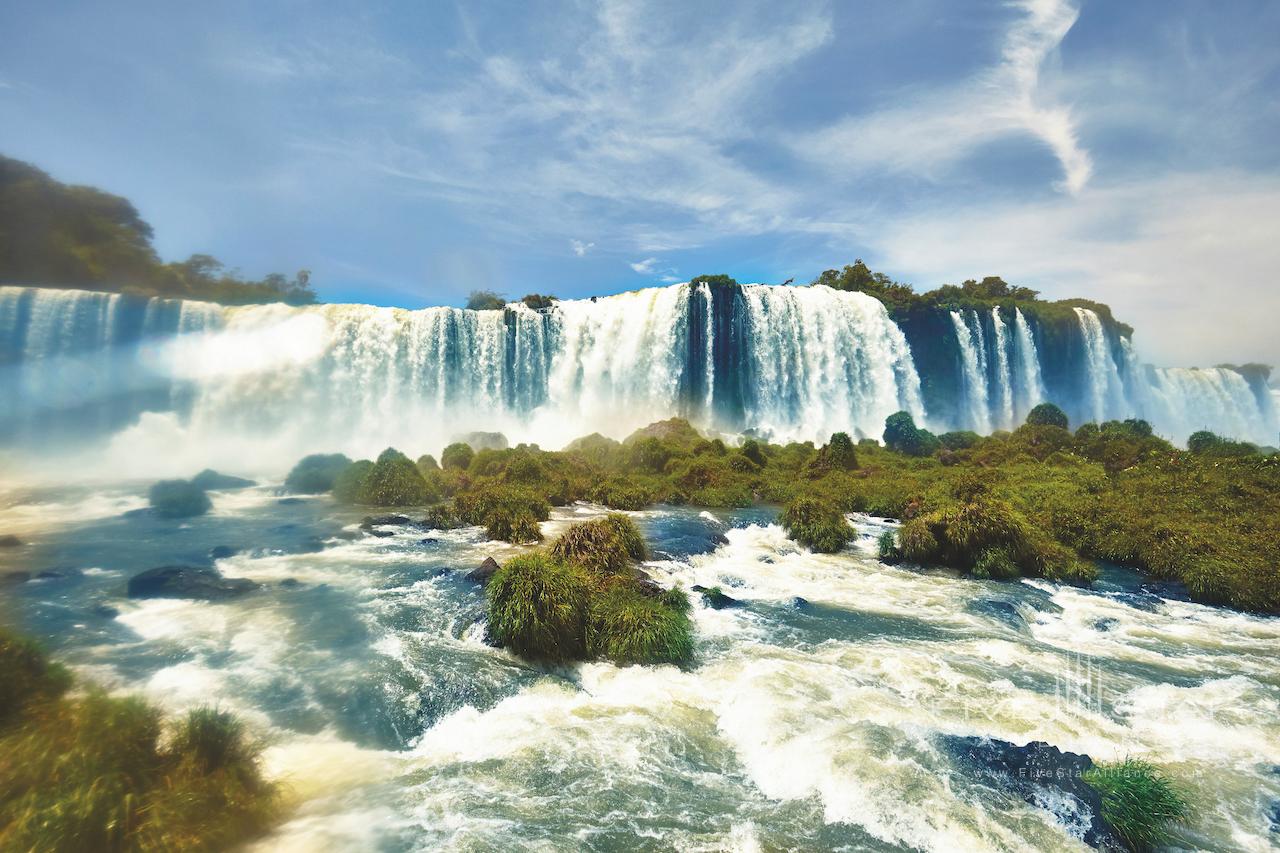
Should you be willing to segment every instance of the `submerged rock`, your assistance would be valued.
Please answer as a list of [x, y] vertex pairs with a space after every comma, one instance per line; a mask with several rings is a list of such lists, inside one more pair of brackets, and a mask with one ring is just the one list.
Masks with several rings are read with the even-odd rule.
[[94, 615], [102, 618], [113, 619], [120, 615], [120, 611], [115, 607], [104, 603], [100, 603], [93, 606], [90, 612]]
[[0, 535], [0, 548], [12, 548], [21, 547], [24, 543], [20, 538], [15, 535], [9, 534], [4, 535]]
[[991, 617], [1017, 630], [1022, 629], [1027, 623], [1016, 602], [1005, 599], [975, 599], [967, 605], [966, 610], [976, 615]]
[[155, 483], [149, 491], [149, 500], [152, 511], [158, 517], [169, 519], [179, 519], [203, 515], [213, 507], [203, 488], [190, 481], [180, 480], [166, 480]]
[[695, 592], [701, 593], [704, 602], [710, 607], [717, 610], [742, 606], [742, 602], [723, 593], [719, 587], [707, 588], [700, 585], [694, 585], [690, 588]]
[[225, 475], [211, 469], [205, 469], [190, 480], [193, 484], [204, 490], [227, 490], [247, 488], [258, 485], [255, 481], [230, 475]]
[[483, 585], [487, 583], [492, 576], [499, 570], [499, 564], [491, 557], [486, 557], [479, 567], [467, 573], [466, 579]]
[[1126, 849], [1113, 827], [1103, 818], [1101, 796], [1083, 780], [1082, 774], [1094, 766], [1090, 756], [1061, 751], [1048, 743], [1038, 741], [1022, 746], [982, 737], [943, 736], [943, 743], [956, 757], [984, 782], [1014, 794], [1030, 804], [1048, 811], [1072, 836], [1097, 849], [1120, 851]]
[[258, 588], [260, 584], [244, 578], [225, 578], [215, 569], [203, 567], [172, 565], [153, 568], [135, 575], [128, 582], [127, 589], [129, 598], [185, 598], [210, 601], [228, 599], [245, 594]]
[[11, 571], [0, 574], [0, 584], [15, 584], [27, 582], [32, 578], [30, 572], [24, 571]]
[[381, 526], [403, 526], [411, 524], [412, 520], [408, 516], [397, 514], [386, 514], [388, 515], [367, 516], [363, 519], [360, 525], [361, 529], [368, 531], [371, 528]]
[[1093, 624], [1094, 629], [1100, 632], [1108, 632], [1112, 630], [1119, 624], [1119, 620], [1113, 617], [1104, 617], [1096, 620]]

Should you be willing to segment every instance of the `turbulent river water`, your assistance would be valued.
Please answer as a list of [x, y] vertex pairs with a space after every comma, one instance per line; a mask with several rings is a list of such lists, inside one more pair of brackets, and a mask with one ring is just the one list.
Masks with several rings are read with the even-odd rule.
[[[1050, 809], [1030, 806], [959, 764], [945, 746], [946, 735], [984, 735], [1021, 744], [1037, 739], [1102, 760], [1136, 755], [1156, 763], [1188, 792], [1197, 814], [1179, 842], [1187, 849], [1266, 850], [1277, 842], [1269, 824], [1280, 788], [1280, 621], [1185, 602], [1114, 569], [1092, 591], [1033, 582], [991, 583], [878, 563], [873, 539], [889, 522], [856, 516], [862, 537], [842, 554], [816, 557], [787, 539], [768, 508], [719, 514], [669, 507], [633, 514], [655, 553], [645, 569], [664, 584], [719, 586], [743, 605], [717, 611], [695, 601], [696, 657], [687, 668], [587, 664], [544, 672], [484, 643], [483, 591], [463, 576], [489, 554], [502, 561], [519, 549], [485, 540], [479, 528], [445, 532], [387, 528], [383, 537], [358, 532], [359, 517], [324, 498], [282, 499], [271, 486], [214, 494], [214, 512], [186, 523], [162, 521], [143, 513], [145, 484], [5, 494], [0, 523], [31, 543], [0, 552], [0, 569], [52, 573], [3, 590], [0, 617], [41, 638], [84, 677], [115, 690], [141, 692], [171, 711], [209, 703], [238, 712], [264, 741], [267, 772], [284, 785], [295, 808], [260, 850], [1064, 850], [1085, 849]], [[226, 575], [259, 580], [262, 590], [225, 603], [125, 598], [126, 578], [152, 565], [214, 563]], [[602, 510], [582, 505], [557, 510], [544, 533]], [[221, 545], [240, 552], [212, 562], [210, 552]]]

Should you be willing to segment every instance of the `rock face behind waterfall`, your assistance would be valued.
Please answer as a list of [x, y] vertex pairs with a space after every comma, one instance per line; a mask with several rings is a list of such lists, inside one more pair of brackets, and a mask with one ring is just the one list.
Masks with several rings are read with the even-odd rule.
[[[1277, 420], [1266, 368], [1159, 369], [1140, 364], [1131, 352], [1130, 331], [1103, 306], [1079, 300], [1056, 302], [921, 304], [891, 312], [873, 296], [826, 287], [743, 285], [717, 279], [585, 300], [562, 300], [539, 312], [516, 303], [494, 312], [441, 307], [413, 311], [357, 305], [235, 307], [69, 290], [0, 287], [0, 396], [16, 405], [0, 408], [0, 443], [37, 446], [105, 439], [146, 417], [176, 416], [191, 441], [215, 444], [220, 436], [245, 432], [303, 437], [302, 452], [373, 443], [392, 446], [483, 430], [476, 443], [565, 442], [594, 431], [621, 436], [644, 424], [680, 415], [702, 429], [753, 431], [777, 441], [824, 441], [834, 432], [879, 439], [886, 417], [901, 410], [935, 431], [1009, 429], [1039, 402], [1052, 401], [1067, 411], [1073, 427], [1089, 419], [1145, 418], [1163, 435], [1179, 442], [1198, 429], [1268, 445], [1276, 440]], [[407, 433], [414, 424], [437, 424], [437, 436]], [[287, 360], [281, 361], [280, 341], [290, 341]]]

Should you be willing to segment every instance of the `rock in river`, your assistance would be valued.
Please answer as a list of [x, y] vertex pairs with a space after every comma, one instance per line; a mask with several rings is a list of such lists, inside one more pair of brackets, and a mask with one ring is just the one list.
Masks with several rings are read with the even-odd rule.
[[225, 578], [215, 569], [203, 567], [172, 565], [150, 569], [132, 577], [128, 582], [128, 594], [130, 598], [185, 598], [210, 601], [223, 600], [239, 596], [258, 588], [259, 584], [244, 578]]

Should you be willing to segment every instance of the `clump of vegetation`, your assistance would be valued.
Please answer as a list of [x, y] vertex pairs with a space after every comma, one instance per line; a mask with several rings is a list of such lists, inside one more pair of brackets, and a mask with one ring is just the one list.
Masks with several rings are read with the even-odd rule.
[[156, 482], [149, 490], [149, 503], [154, 513], [161, 518], [178, 519], [199, 516], [208, 512], [213, 504], [202, 487], [188, 480], [173, 479]]
[[364, 475], [356, 492], [356, 503], [364, 505], [389, 507], [425, 505], [437, 500], [439, 495], [433, 492], [416, 465], [404, 454], [393, 448], [387, 448]]
[[886, 446], [895, 451], [910, 456], [930, 456], [942, 447], [941, 442], [930, 432], [916, 426], [912, 417], [908, 412], [900, 411], [890, 416], [886, 421], [883, 437]]
[[0, 221], [6, 224], [0, 232], [0, 282], [45, 287], [74, 287], [151, 296], [189, 298], [232, 304], [283, 302], [296, 305], [315, 303], [316, 295], [311, 288], [309, 271], [301, 270], [291, 279], [277, 272], [258, 280], [246, 280], [209, 255], [197, 254], [182, 262], [162, 263], [152, 243], [153, 231], [129, 200], [91, 187], [62, 184], [30, 164], [0, 156]]
[[335, 479], [331, 494], [339, 503], [350, 504], [361, 504], [362, 486], [365, 478], [374, 467], [374, 463], [370, 460], [359, 460], [347, 466]]
[[813, 551], [821, 553], [833, 553], [842, 549], [854, 536], [854, 531], [836, 504], [814, 497], [801, 497], [788, 504], [779, 520], [790, 537]]
[[470, 293], [465, 307], [470, 310], [499, 310], [504, 308], [506, 304], [505, 298], [499, 293], [489, 290], [475, 290]]
[[1047, 402], [1036, 405], [1027, 415], [1026, 423], [1035, 426], [1052, 426], [1067, 429], [1069, 424], [1067, 416], [1061, 408], [1052, 403]]
[[625, 571], [631, 562], [646, 559], [647, 551], [642, 535], [631, 520], [627, 516], [617, 513], [612, 513], [604, 517], [573, 525], [552, 545], [551, 552], [557, 559], [578, 564], [597, 574], [616, 574]]
[[512, 558], [494, 574], [486, 587], [490, 630], [497, 640], [516, 654], [534, 661], [561, 662], [580, 659], [585, 656], [588, 603], [592, 590], [592, 581], [587, 571], [579, 566], [566, 563], [541, 551]]
[[898, 562], [902, 559], [902, 553], [898, 545], [897, 536], [894, 531], [884, 531], [877, 539], [877, 552], [879, 561], [892, 564]]
[[109, 697], [95, 690], [79, 696], [68, 695], [71, 678], [32, 644], [0, 630], [0, 755], [0, 841], [7, 850], [122, 850], [228, 849], [266, 831], [281, 810], [276, 789], [262, 778], [258, 764], [258, 750], [232, 715], [206, 709], [193, 711], [164, 737], [166, 725], [157, 710], [138, 699]]
[[594, 598], [591, 605], [587, 641], [588, 651], [592, 656], [604, 658], [619, 664], [650, 663], [681, 663], [692, 655], [692, 631], [688, 613], [690, 606], [682, 590], [669, 590], [661, 600], [643, 595], [630, 586], [612, 585]]
[[1247, 456], [1258, 452], [1258, 448], [1251, 443], [1235, 441], [1221, 437], [1210, 431], [1202, 430], [1194, 433], [1188, 438], [1187, 447], [1190, 452], [1205, 455], [1232, 456]]
[[1083, 780], [1098, 792], [1102, 800], [1102, 815], [1115, 829], [1132, 851], [1147, 851], [1171, 842], [1173, 825], [1186, 822], [1190, 807], [1170, 782], [1155, 767], [1139, 759], [1127, 758], [1118, 762], [1097, 764], [1082, 775]]
[[304, 457], [296, 463], [286, 476], [283, 488], [285, 492], [300, 494], [320, 494], [330, 491], [337, 477], [352, 461], [343, 454], [314, 454]]
[[520, 301], [526, 306], [533, 310], [542, 310], [549, 309], [557, 301], [557, 297], [547, 294], [530, 293], [522, 297]]
[[[474, 452], [463, 444], [445, 455], [443, 471], [421, 470], [431, 490], [447, 498], [460, 523], [486, 526], [489, 513], [500, 504], [544, 521], [551, 506], [592, 499], [614, 509], [639, 510], [656, 503], [728, 507], [764, 502], [787, 506], [804, 497], [822, 504], [826, 526], [815, 523], [815, 545], [838, 550], [854, 535], [840, 515], [856, 511], [903, 520], [898, 547], [913, 559], [995, 577], [1008, 576], [1010, 562], [1020, 574], [1083, 582], [1092, 576], [1092, 560], [1104, 560], [1184, 583], [1194, 600], [1280, 614], [1280, 566], [1272, 557], [1280, 548], [1280, 454], [1213, 452], [1214, 442], [1198, 439], [1195, 452], [1182, 451], [1151, 433], [1149, 424], [1136, 420], [1086, 424], [1070, 433], [1056, 417], [986, 437], [948, 432], [943, 440], [915, 427], [908, 413], [897, 413], [886, 423], [886, 447], [868, 438], [854, 444], [857, 468], [827, 464], [850, 446], [836, 438], [820, 449], [807, 442], [775, 446], [753, 437], [736, 450], [702, 436], [687, 421], [672, 418], [641, 429], [621, 443], [595, 434], [554, 453], [530, 446]], [[341, 500], [373, 462], [354, 462], [335, 482], [334, 495]], [[492, 526], [494, 535], [532, 538], [530, 522], [512, 517]], [[796, 512], [797, 529], [807, 527]]]
[[470, 445], [462, 442], [456, 442], [447, 446], [443, 451], [441, 457], [441, 464], [444, 469], [466, 470], [470, 466], [475, 454]]
[[820, 476], [825, 473], [833, 471], [849, 471], [858, 468], [858, 460], [855, 448], [848, 434], [843, 432], [837, 432], [832, 435], [830, 441], [819, 450], [816, 456], [810, 463], [809, 468], [811, 476]]

